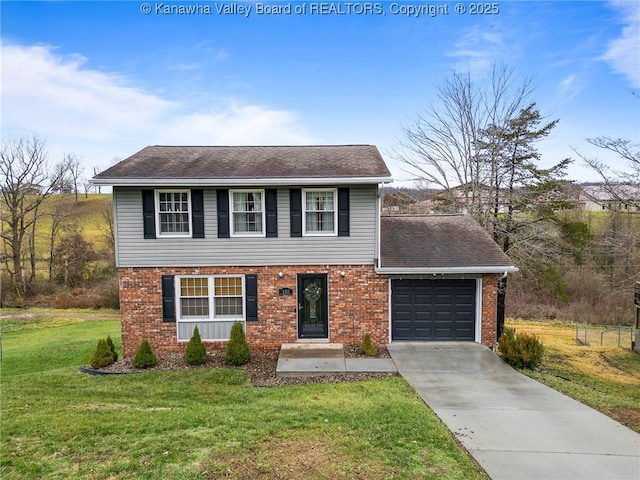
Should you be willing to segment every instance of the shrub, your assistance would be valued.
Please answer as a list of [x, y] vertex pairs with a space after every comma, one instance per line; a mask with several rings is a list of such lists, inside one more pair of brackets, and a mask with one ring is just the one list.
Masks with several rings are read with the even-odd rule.
[[133, 362], [133, 366], [136, 368], [147, 368], [155, 366], [157, 363], [157, 359], [155, 355], [152, 351], [149, 343], [146, 339], [143, 340], [136, 353]]
[[194, 329], [193, 334], [188, 344], [186, 349], [185, 360], [188, 365], [201, 365], [206, 363], [207, 356], [205, 347], [201, 340], [201, 339], [197, 325]]
[[372, 343], [370, 335], [367, 332], [364, 336], [364, 339], [362, 344], [360, 348], [360, 352], [365, 355], [367, 356], [371, 356], [372, 357], [377, 355], [377, 349]]
[[117, 279], [113, 279], [106, 282], [100, 287], [99, 292], [100, 296], [93, 308], [104, 308], [119, 309], [119, 288]]
[[506, 327], [498, 342], [498, 350], [501, 357], [509, 364], [517, 368], [536, 369], [540, 364], [544, 354], [544, 346], [539, 340], [537, 336], [526, 332], [516, 333], [515, 328]]
[[249, 347], [247, 343], [242, 323], [240, 322], [235, 322], [232, 327], [231, 332], [231, 337], [226, 347], [224, 359], [224, 363], [228, 365], [235, 365], [233, 366], [243, 365], [249, 362], [251, 356]]
[[118, 355], [116, 351], [115, 346], [110, 336], [111, 335], [108, 335], [106, 341], [106, 343], [113, 355], [113, 360], [114, 362], [118, 360]]
[[113, 354], [107, 343], [106, 339], [100, 339], [97, 344], [96, 348], [93, 353], [90, 362], [91, 367], [96, 369], [105, 367], [111, 364], [115, 361]]

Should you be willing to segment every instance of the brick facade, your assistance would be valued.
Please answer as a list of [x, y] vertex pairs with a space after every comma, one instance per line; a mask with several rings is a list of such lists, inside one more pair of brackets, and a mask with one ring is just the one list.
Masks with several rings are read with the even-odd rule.
[[[388, 302], [388, 278], [376, 274], [373, 265], [313, 265], [309, 266], [230, 267], [119, 268], [123, 349], [125, 357], [133, 355], [143, 339], [148, 339], [155, 353], [184, 352], [187, 342], [178, 342], [176, 323], [162, 321], [161, 275], [199, 275], [258, 274], [258, 321], [246, 322], [247, 342], [254, 348], [278, 348], [281, 344], [297, 342], [297, 274], [315, 273], [328, 275], [329, 342], [360, 344], [365, 333], [369, 333], [374, 343], [388, 344], [389, 307]], [[205, 342], [208, 349], [224, 348], [225, 342]], [[293, 295], [279, 296], [279, 289], [287, 286], [293, 290]]]
[[[297, 275], [306, 273], [327, 274], [328, 289], [329, 341], [337, 343], [360, 344], [365, 333], [369, 333], [374, 343], [385, 344], [389, 342], [389, 277], [377, 274], [372, 265], [311, 265], [305, 266], [229, 267], [119, 268], [121, 325], [124, 356], [132, 356], [143, 339], [148, 339], [155, 353], [185, 352], [187, 342], [177, 341], [177, 327], [175, 322], [163, 322], [161, 290], [161, 275], [201, 275], [258, 274], [258, 320], [246, 322], [247, 340], [252, 347], [267, 349], [277, 348], [284, 343], [298, 342], [297, 327]], [[492, 274], [483, 276], [482, 291], [482, 325], [481, 342], [492, 348], [496, 343], [496, 298], [497, 276]], [[223, 349], [226, 342], [215, 342], [205, 341], [208, 350]], [[279, 289], [287, 286], [293, 290], [293, 295], [279, 295]]]

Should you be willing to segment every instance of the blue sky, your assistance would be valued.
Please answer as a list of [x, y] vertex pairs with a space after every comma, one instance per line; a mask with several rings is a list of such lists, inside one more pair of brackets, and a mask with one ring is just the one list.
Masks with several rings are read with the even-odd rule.
[[[470, 72], [480, 79], [495, 61], [505, 63], [523, 77], [532, 77], [535, 91], [532, 97], [544, 115], [561, 121], [550, 137], [538, 146], [546, 166], [575, 154], [570, 147], [615, 163], [605, 152], [594, 151], [583, 139], [599, 135], [618, 136], [640, 141], [640, 5], [636, 0], [596, 1], [500, 1], [494, 14], [470, 15], [471, 3], [465, 1], [466, 14], [455, 13], [456, 2], [352, 2], [357, 10], [373, 4], [381, 14], [309, 14], [308, 10], [321, 2], [306, 2], [307, 14], [257, 15], [257, 2], [188, 1], [178, 2], [148, 2], [152, 13], [142, 14], [144, 1], [79, 2], [0, 1], [2, 54], [2, 139], [38, 132], [47, 143], [52, 163], [60, 160], [65, 152], [81, 157], [87, 175], [150, 144], [209, 145], [238, 144], [323, 144], [366, 143], [378, 145], [397, 180], [410, 178], [391, 157], [402, 136], [401, 129], [435, 101], [435, 88], [453, 70]], [[438, 15], [409, 16], [396, 12], [401, 8], [428, 4], [439, 7]], [[253, 8], [249, 16], [217, 13], [217, 6], [234, 4]], [[569, 170], [570, 178], [585, 181], [595, 177], [577, 161]], [[195, 6], [197, 15], [162, 14], [162, 6]], [[303, 3], [284, 1], [263, 4], [298, 7]]]

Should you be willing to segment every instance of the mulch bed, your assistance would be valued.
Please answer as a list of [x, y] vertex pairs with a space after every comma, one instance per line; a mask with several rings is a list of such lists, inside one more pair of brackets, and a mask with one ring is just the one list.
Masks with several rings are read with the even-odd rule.
[[[238, 368], [246, 371], [253, 385], [261, 387], [291, 385], [300, 385], [314, 383], [328, 383], [349, 382], [384, 378], [398, 374], [392, 373], [357, 373], [302, 377], [276, 377], [276, 368], [279, 352], [275, 350], [263, 351], [257, 350], [251, 352], [251, 361], [246, 365], [239, 367], [230, 367], [224, 364], [224, 351], [216, 351], [207, 354], [207, 362], [200, 366], [190, 366], [186, 364], [184, 354], [176, 353], [156, 357], [158, 361], [156, 367], [145, 369], [138, 369], [133, 366], [133, 357], [126, 358], [102, 369], [94, 370], [83, 368], [86, 373], [103, 374], [116, 374], [139, 373], [153, 371], [176, 371], [188, 369]], [[351, 345], [344, 345], [345, 358], [376, 358], [363, 356], [359, 351], [359, 346]], [[378, 358], [391, 358], [385, 346], [377, 346]]]

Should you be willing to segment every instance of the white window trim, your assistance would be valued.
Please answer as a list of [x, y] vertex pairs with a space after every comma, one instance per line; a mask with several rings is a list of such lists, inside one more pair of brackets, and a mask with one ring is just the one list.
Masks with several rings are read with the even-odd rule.
[[[207, 275], [195, 275], [177, 275], [175, 278], [174, 292], [176, 316], [177, 322], [219, 322], [240, 321], [244, 323], [246, 320], [246, 286], [245, 275], [239, 274]], [[208, 297], [209, 307], [209, 316], [205, 317], [193, 317], [193, 316], [182, 318], [181, 311], [181, 280], [184, 278], [207, 278], [209, 295]], [[216, 278], [240, 278], [242, 289], [242, 316], [233, 315], [222, 317], [215, 317], [215, 286], [214, 282]]]
[[[191, 192], [189, 189], [160, 189], [154, 191], [155, 203], [155, 215], [156, 233], [157, 237], [168, 238], [188, 238], [192, 237], [192, 215]], [[164, 233], [161, 231], [160, 210], [160, 201], [159, 199], [160, 193], [187, 193], [187, 203], [188, 223], [189, 231], [185, 233]]]
[[[229, 207], [230, 217], [229, 221], [230, 225], [230, 237], [266, 237], [266, 206], [265, 189], [231, 189], [229, 192]], [[261, 194], [262, 211], [262, 232], [235, 232], [234, 210], [233, 208], [234, 204], [233, 199], [234, 193], [249, 193], [252, 192]], [[238, 212], [242, 214], [247, 212]]]
[[[303, 236], [338, 236], [338, 197], [336, 188], [311, 188], [309, 189], [302, 189], [302, 224]], [[334, 227], [332, 232], [307, 232], [306, 223], [306, 198], [307, 192], [332, 192], [334, 201], [333, 200], [334, 210], [333, 208], [334, 216]]]

